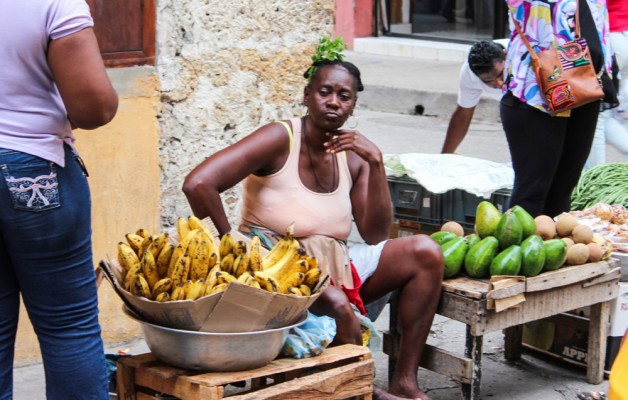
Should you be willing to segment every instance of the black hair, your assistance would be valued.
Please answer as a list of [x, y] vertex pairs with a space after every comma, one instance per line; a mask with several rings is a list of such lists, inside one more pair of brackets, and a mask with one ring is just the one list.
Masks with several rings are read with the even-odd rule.
[[504, 47], [500, 44], [493, 41], [483, 40], [475, 43], [471, 48], [468, 57], [468, 63], [471, 70], [475, 75], [485, 74], [491, 71], [494, 67], [495, 62], [499, 62], [505, 60], [506, 54], [505, 56]]
[[361, 80], [361, 74], [359, 69], [352, 63], [347, 61], [333, 60], [320, 60], [312, 64], [312, 67], [315, 67], [312, 73], [310, 68], [302, 75], [306, 78], [308, 78], [310, 83], [315, 78], [313, 77], [317, 74], [321, 67], [338, 65], [346, 69], [354, 78], [356, 86], [356, 91], [359, 92], [365, 90]]

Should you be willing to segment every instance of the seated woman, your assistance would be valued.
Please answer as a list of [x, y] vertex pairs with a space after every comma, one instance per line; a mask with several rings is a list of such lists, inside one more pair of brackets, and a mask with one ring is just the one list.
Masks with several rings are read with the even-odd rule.
[[[417, 381], [418, 366], [437, 306], [443, 274], [443, 260], [440, 248], [429, 236], [419, 235], [388, 240], [393, 217], [391, 200], [381, 150], [355, 129], [341, 129], [354, 110], [358, 92], [363, 90], [359, 70], [351, 63], [342, 61], [342, 55], [332, 52], [331, 59], [316, 61], [304, 75], [309, 80], [304, 90], [304, 102], [308, 110], [304, 117], [264, 125], [240, 141], [214, 154], [199, 165], [186, 177], [183, 188], [194, 214], [200, 218], [210, 217], [221, 235], [230, 231], [231, 227], [221, 202], [220, 193], [244, 180], [242, 219], [243, 228], [271, 230], [281, 237], [290, 223], [295, 222], [294, 235], [312, 255], [328, 258], [332, 283], [320, 296], [310, 309], [314, 314], [332, 316], [338, 325], [334, 344], [361, 343], [360, 324], [351, 304], [364, 313], [363, 303], [368, 304], [398, 289], [399, 295], [402, 336], [399, 360], [387, 392], [376, 387], [375, 398], [384, 399], [412, 398], [429, 399], [419, 388]], [[346, 242], [352, 227], [352, 217], [364, 242], [347, 249]]]

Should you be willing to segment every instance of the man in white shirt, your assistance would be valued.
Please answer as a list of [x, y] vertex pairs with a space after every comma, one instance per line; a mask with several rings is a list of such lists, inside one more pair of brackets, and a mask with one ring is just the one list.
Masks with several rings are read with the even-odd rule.
[[460, 72], [457, 106], [451, 117], [441, 153], [454, 153], [466, 135], [468, 130], [476, 107], [480, 100], [481, 96], [484, 92], [500, 100], [502, 94], [502, 87], [504, 83], [504, 69], [506, 53], [504, 46], [496, 41], [478, 41], [471, 47], [468, 58], [462, 66]]

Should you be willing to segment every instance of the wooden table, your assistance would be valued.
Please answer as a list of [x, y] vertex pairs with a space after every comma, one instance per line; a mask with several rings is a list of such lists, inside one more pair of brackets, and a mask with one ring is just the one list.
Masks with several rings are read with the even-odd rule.
[[[588, 347], [587, 382], [599, 385], [603, 379], [606, 347], [609, 324], [609, 302], [618, 296], [618, 284], [621, 274], [617, 260], [611, 259], [601, 262], [563, 268], [534, 277], [513, 279], [506, 285], [492, 284], [487, 280], [480, 280], [463, 277], [444, 280], [437, 314], [466, 324], [466, 340], [464, 357], [441, 348], [427, 345], [421, 361], [422, 367], [447, 376], [461, 383], [463, 398], [475, 400], [480, 399], [481, 370], [483, 335], [490, 332], [505, 329], [505, 357], [509, 360], [518, 360], [521, 355], [522, 324], [552, 316], [582, 307], [591, 306]], [[389, 331], [384, 333], [384, 351], [389, 357], [389, 378], [392, 377], [399, 353], [400, 331], [397, 300], [395, 296], [391, 298]], [[517, 303], [513, 299], [521, 300], [526, 299], [517, 305], [500, 311], [495, 311], [504, 303]]]

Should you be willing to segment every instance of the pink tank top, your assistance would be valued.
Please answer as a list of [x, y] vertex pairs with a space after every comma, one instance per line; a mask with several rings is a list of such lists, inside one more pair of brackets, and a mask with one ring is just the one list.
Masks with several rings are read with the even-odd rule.
[[[294, 133], [290, 153], [284, 166], [276, 173], [266, 176], [248, 175], [243, 184], [242, 224], [263, 227], [282, 235], [291, 223], [295, 222], [294, 237], [303, 237], [316, 234], [343, 240], [348, 239], [352, 226], [352, 209], [350, 195], [352, 183], [345, 153], [336, 154], [339, 168], [339, 183], [337, 189], [330, 193], [319, 193], [311, 191], [301, 181], [299, 174], [299, 158], [301, 142], [301, 118], [294, 118], [291, 122]], [[293, 132], [287, 132], [291, 137]]]

